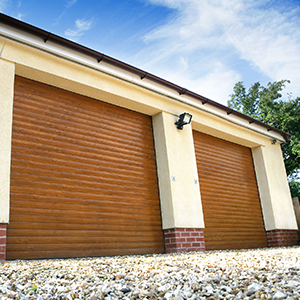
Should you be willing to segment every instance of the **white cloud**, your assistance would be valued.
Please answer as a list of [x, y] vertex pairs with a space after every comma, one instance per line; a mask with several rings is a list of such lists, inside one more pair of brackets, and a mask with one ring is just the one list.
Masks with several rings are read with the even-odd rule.
[[68, 2], [67, 0], [66, 7], [69, 8], [74, 5], [77, 1], [78, 0], [69, 0]]
[[[7, 5], [12, 3], [9, 3], [12, 1], [8, 0], [0, 0], [0, 12], [5, 13], [6, 8], [7, 10]], [[27, 14], [23, 14], [18, 12], [18, 13], [13, 14], [13, 17], [19, 20], [22, 20], [22, 16], [23, 17]], [[17, 6], [17, 8], [20, 8], [22, 3], [20, 2], [22, 1], [18, 1]]]
[[[168, 79], [168, 80], [199, 94], [215, 101], [225, 104], [228, 99], [228, 95], [232, 93], [232, 88], [237, 81], [241, 80], [240, 75], [233, 70], [229, 69], [224, 65], [216, 60], [215, 62], [211, 62], [209, 67], [210, 71], [203, 75], [204, 76], [194, 77], [190, 76], [190, 72], [188, 68], [182, 69], [178, 72], [174, 73], [170, 73], [166, 72], [164, 78]], [[226, 101], [224, 103], [224, 96]]]
[[[204, 96], [216, 95], [214, 99], [225, 104], [236, 80], [244, 80], [241, 76], [242, 72], [237, 69], [238, 62], [248, 62], [249, 68], [259, 76], [272, 80], [290, 79], [292, 83], [291, 87], [300, 97], [300, 24], [299, 13], [300, 7], [292, 9], [287, 7], [273, 7], [274, 1], [237, 0], [148, 0], [151, 4], [162, 5], [174, 9], [174, 15], [166, 24], [148, 33], [144, 38], [146, 49], [141, 51], [138, 56], [144, 68], [156, 74], [162, 75], [167, 79], [175, 79], [177, 84], [184, 83], [188, 84], [188, 88], [198, 92]], [[211, 88], [214, 92], [207, 92], [207, 87]], [[253, 83], [259, 79], [253, 77]], [[202, 87], [202, 92], [198, 90]]]
[[27, 14], [18, 13], [16, 17], [16, 19], [21, 20], [22, 20], [22, 16], [23, 17]]
[[89, 20], [89, 21], [82, 19], [77, 19], [75, 22], [75, 29], [67, 29], [65, 32], [65, 36], [71, 39], [75, 40], [84, 34], [84, 32], [85, 32], [92, 28], [93, 22], [93, 20]]
[[238, 27], [233, 27], [227, 30], [226, 35], [226, 40], [235, 47], [241, 57], [249, 61], [263, 73], [273, 80], [289, 79], [294, 80], [299, 82], [300, 78], [300, 27], [296, 28], [297, 24], [289, 20], [296, 12], [284, 13], [273, 10], [262, 12], [254, 8], [251, 14], [247, 19], [244, 15], [244, 22]]
[[55, 23], [54, 21], [53, 25], [58, 25], [60, 22], [62, 18], [66, 13], [66, 9], [57, 19], [56, 17]]
[[186, 57], [180, 56], [180, 57], [179, 59], [182, 66], [184, 70], [188, 70], [189, 66], [188, 61], [188, 57]]
[[6, 6], [9, 1], [7, 0], [0, 0], [0, 12], [3, 12], [5, 10]]
[[58, 25], [60, 22], [62, 18], [67, 12], [67, 10], [71, 8], [77, 1], [78, 0], [68, 0], [65, 5], [65, 7], [64, 11], [60, 14], [58, 18], [56, 18], [55, 23], [54, 21], [53, 25]]
[[[223, 104], [227, 104], [228, 96], [232, 93], [232, 89], [235, 83], [241, 79], [239, 74], [238, 74], [233, 70], [228, 69], [223, 65], [221, 63], [217, 63], [207, 75], [198, 79], [197, 87], [196, 88], [193, 81], [190, 85], [192, 87], [197, 89], [194, 91], [208, 98]], [[225, 103], [224, 102], [225, 99]]]
[[86, 31], [90, 29], [92, 25], [92, 20], [88, 21], [81, 19], [77, 19], [75, 23], [78, 30], [81, 31]]

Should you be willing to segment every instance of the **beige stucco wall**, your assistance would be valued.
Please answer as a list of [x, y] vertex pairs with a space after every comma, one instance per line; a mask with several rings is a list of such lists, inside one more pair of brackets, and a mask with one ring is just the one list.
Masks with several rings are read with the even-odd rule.
[[10, 173], [11, 151], [12, 120], [13, 102], [14, 73], [14, 63], [8, 62], [0, 59], [0, 223], [9, 223], [9, 210], [10, 188]]
[[155, 140], [155, 145], [158, 174], [163, 225], [163, 229], [176, 228], [204, 228], [204, 221], [200, 194], [195, 154], [191, 124], [184, 126], [183, 130], [178, 130], [174, 124], [178, 117], [162, 112], [153, 117], [153, 128]]
[[297, 229], [297, 225], [293, 208], [293, 206], [286, 175], [280, 144], [273, 144], [269, 141], [264, 147], [260, 146], [252, 149], [253, 158], [260, 196], [265, 225], [266, 230], [285, 229]]
[[[265, 222], [267, 230], [278, 229], [294, 229], [296, 222], [291, 211], [292, 203], [289, 192], [279, 144], [271, 145], [272, 139], [281, 139], [273, 132], [262, 134], [246, 127], [257, 125], [239, 124], [240, 120], [221, 111], [213, 111], [209, 106], [188, 98], [184, 95], [171, 95], [143, 86], [140, 78], [135, 78], [123, 80], [121, 76], [112, 76], [107, 72], [101, 71], [101, 63], [97, 65], [79, 64], [71, 59], [66, 59], [61, 55], [54, 54], [6, 39], [0, 38], [1, 72], [0, 93], [3, 97], [5, 105], [1, 109], [1, 125], [0, 142], [2, 146], [1, 157], [1, 187], [1, 201], [5, 201], [1, 205], [1, 222], [8, 221], [8, 207], [10, 158], [11, 130], [11, 121], [14, 65], [16, 74], [22, 76], [123, 107], [153, 116], [153, 121], [163, 220], [163, 228], [190, 227], [203, 228], [204, 224], [199, 189], [196, 165], [192, 134], [192, 128], [205, 133], [252, 148]], [[177, 115], [185, 111], [193, 115], [192, 125], [185, 126], [182, 131], [177, 130], [174, 124]], [[175, 181], [171, 180], [174, 175]]]

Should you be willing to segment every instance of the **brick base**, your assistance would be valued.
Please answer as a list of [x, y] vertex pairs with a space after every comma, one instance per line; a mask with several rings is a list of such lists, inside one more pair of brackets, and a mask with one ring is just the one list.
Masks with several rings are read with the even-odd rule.
[[170, 229], [164, 230], [164, 234], [165, 242], [166, 253], [175, 253], [191, 251], [205, 251], [205, 245], [204, 234], [203, 229], [180, 228]]
[[0, 261], [5, 260], [6, 258], [6, 239], [7, 225], [5, 224], [0, 224]]
[[270, 231], [267, 231], [267, 235], [268, 245], [270, 247], [274, 247], [291, 246], [298, 245], [298, 231], [296, 230], [274, 230]]

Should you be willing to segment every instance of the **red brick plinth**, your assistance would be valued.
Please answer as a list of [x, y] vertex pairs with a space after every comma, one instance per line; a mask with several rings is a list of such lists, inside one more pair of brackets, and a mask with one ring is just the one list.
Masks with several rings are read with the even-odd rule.
[[164, 234], [165, 242], [166, 253], [175, 253], [191, 251], [205, 251], [205, 245], [204, 234], [203, 229], [180, 228], [170, 229], [164, 230]]
[[6, 258], [6, 239], [7, 225], [5, 224], [0, 224], [0, 261], [5, 260]]
[[268, 245], [270, 247], [276, 247], [289, 246], [293, 246], [298, 244], [298, 231], [296, 230], [273, 230], [271, 231], [267, 231], [267, 235]]

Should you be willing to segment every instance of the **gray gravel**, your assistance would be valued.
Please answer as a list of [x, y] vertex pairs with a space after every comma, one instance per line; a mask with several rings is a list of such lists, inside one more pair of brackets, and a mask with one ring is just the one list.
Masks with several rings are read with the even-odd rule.
[[0, 299], [35, 299], [39, 300], [54, 299], [66, 300], [89, 299], [93, 300], [98, 299], [112, 300], [117, 299], [170, 299], [174, 300], [195, 299], [300, 299], [300, 246], [295, 247], [259, 249], [249, 250], [193, 252], [178, 254], [103, 257], [71, 259], [35, 260], [27, 260], [8, 261], [0, 263]]

